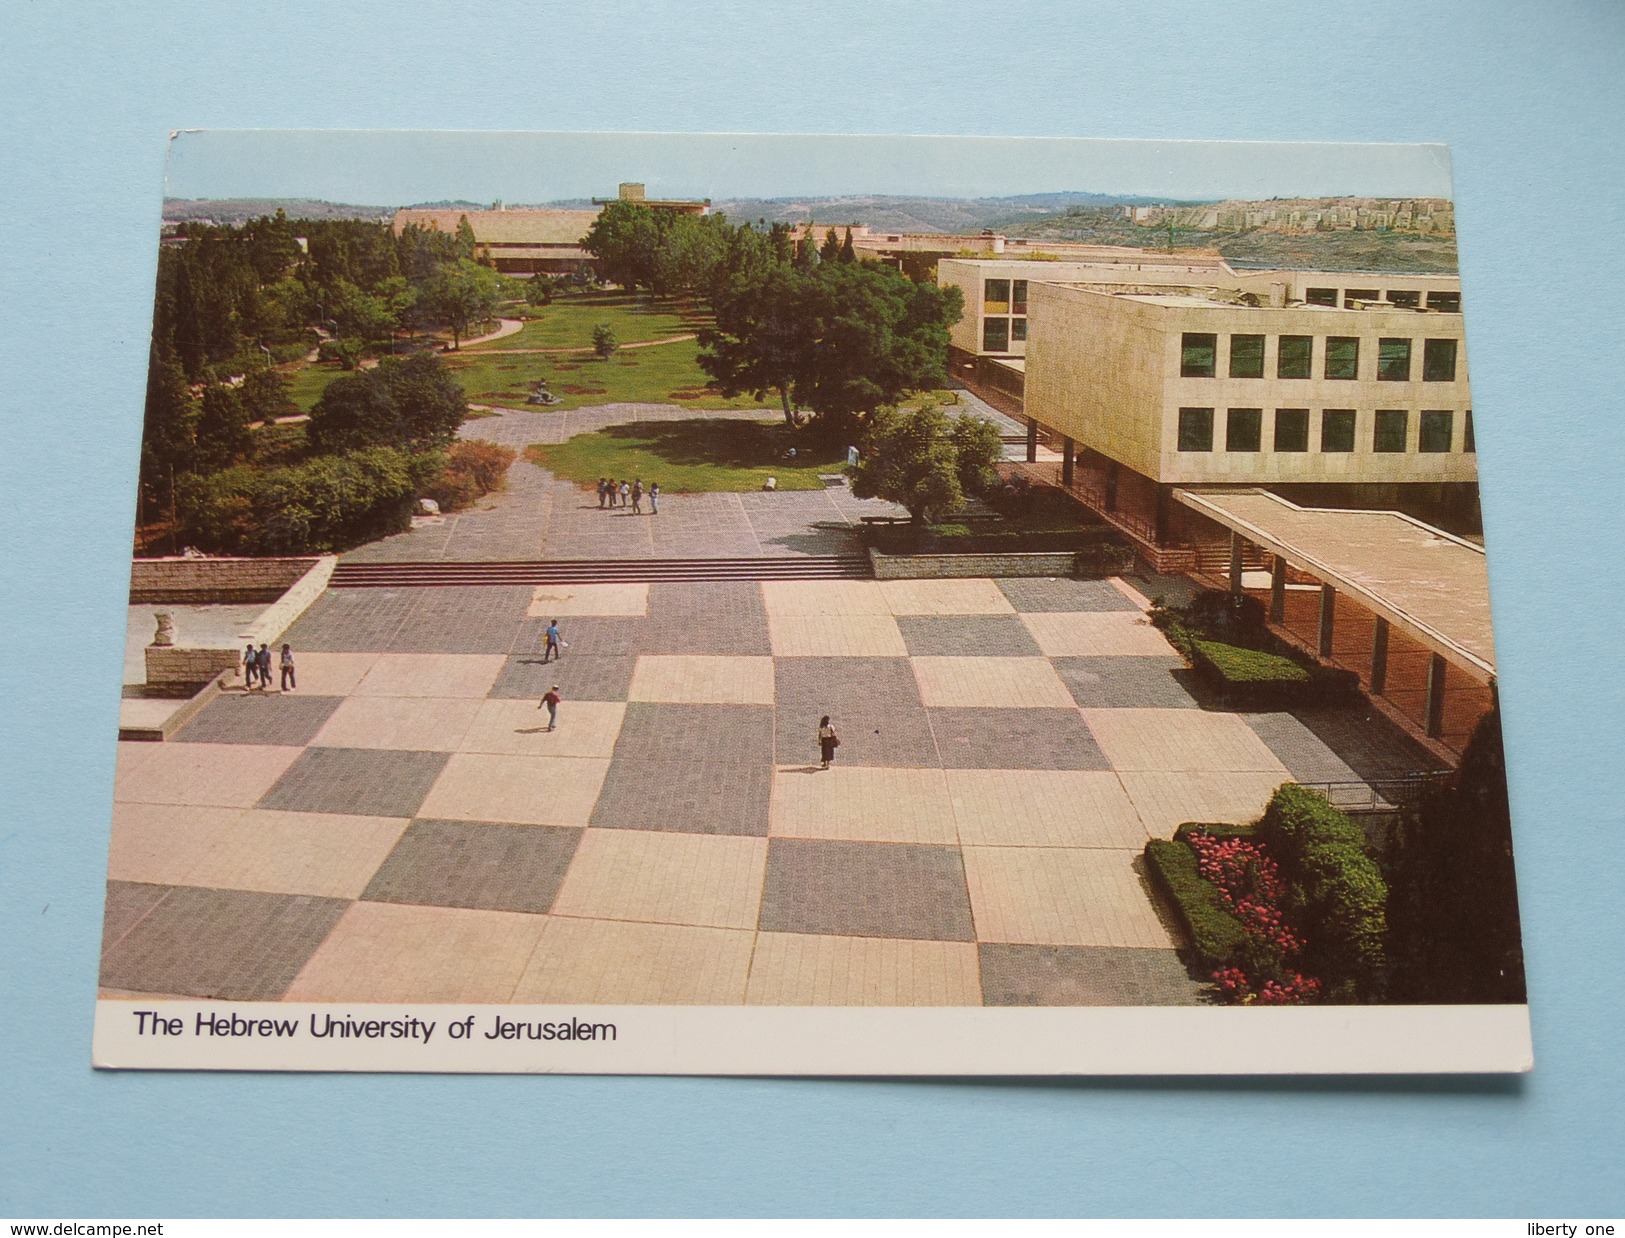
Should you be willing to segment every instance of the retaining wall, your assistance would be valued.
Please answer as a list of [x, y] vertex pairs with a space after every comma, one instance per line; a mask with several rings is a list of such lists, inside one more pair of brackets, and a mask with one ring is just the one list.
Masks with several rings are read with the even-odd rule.
[[174, 557], [133, 560], [130, 583], [130, 602], [136, 604], [171, 603], [184, 604], [275, 602], [322, 560], [315, 557], [243, 558]]

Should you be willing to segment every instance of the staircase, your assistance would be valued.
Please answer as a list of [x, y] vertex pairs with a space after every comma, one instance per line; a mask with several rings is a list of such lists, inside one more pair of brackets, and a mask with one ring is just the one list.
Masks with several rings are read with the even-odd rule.
[[790, 580], [869, 579], [873, 575], [869, 559], [864, 555], [728, 557], [720, 558], [456, 562], [434, 561], [411, 563], [341, 563], [334, 569], [329, 588], [368, 588], [496, 586], [598, 583], [640, 583]]

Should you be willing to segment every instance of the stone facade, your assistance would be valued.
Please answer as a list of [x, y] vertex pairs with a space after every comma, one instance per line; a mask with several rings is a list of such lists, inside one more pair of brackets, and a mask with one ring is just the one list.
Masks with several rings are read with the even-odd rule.
[[138, 558], [132, 562], [129, 602], [136, 604], [169, 602], [195, 604], [276, 601], [322, 560], [312, 557], [250, 558], [178, 557]]

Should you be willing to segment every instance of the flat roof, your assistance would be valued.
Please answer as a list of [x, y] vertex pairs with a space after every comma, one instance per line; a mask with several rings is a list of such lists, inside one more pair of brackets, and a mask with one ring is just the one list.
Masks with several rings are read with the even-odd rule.
[[996, 364], [1021, 374], [1025, 374], [1026, 363], [1024, 358], [1014, 358], [992, 357], [991, 360]]
[[1178, 500], [1347, 594], [1409, 635], [1481, 680], [1495, 673], [1495, 665], [1486, 560], [1483, 548], [1398, 512], [1300, 507], [1267, 491], [1196, 491], [1176, 490]]
[[561, 209], [468, 210], [429, 208], [404, 208], [396, 212], [392, 226], [393, 232], [400, 233], [409, 223], [454, 235], [462, 218], [468, 219], [477, 242], [578, 245], [599, 215], [599, 210]]

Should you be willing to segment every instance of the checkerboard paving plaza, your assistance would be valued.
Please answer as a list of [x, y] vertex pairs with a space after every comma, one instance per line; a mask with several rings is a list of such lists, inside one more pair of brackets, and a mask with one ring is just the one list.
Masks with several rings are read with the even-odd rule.
[[444, 654], [381, 654], [356, 687], [353, 695], [363, 697], [444, 697], [484, 698], [507, 662], [506, 655], [487, 654], [469, 655]]
[[[453, 753], [414, 815], [436, 818], [539, 825], [586, 826], [609, 765], [608, 759], [576, 757], [537, 757], [475, 753]], [[561, 706], [560, 726], [568, 725], [568, 717]]]
[[461, 654], [507, 655], [524, 620], [531, 592], [528, 588], [509, 586], [470, 586], [427, 590], [416, 607], [407, 616], [386, 649], [393, 653]]
[[132, 882], [308, 895], [353, 899], [359, 895], [407, 826], [406, 819], [169, 805], [115, 804], [109, 862], [109, 879]]
[[604, 617], [560, 618], [559, 623], [562, 648], [555, 656], [547, 654], [546, 633], [551, 620], [547, 618], [526, 618], [509, 652], [511, 657], [533, 657], [539, 664], [545, 659], [550, 666], [583, 658], [612, 657], [633, 658], [645, 650], [647, 621], [639, 617]]
[[630, 700], [706, 704], [772, 704], [774, 687], [773, 659], [764, 657], [733, 657], [686, 655], [644, 655], [637, 659], [629, 694]]
[[766, 656], [771, 653], [766, 614], [760, 585], [752, 581], [720, 581], [712, 582], [657, 583], [650, 586], [648, 616], [641, 633], [641, 652], [652, 654], [701, 654], [751, 656]]
[[1115, 773], [1106, 772], [1062, 771], [948, 770], [946, 780], [960, 842], [967, 846], [1136, 849], [1143, 847], [1149, 834]]
[[122, 743], [118, 745], [114, 799], [119, 802], [199, 805], [225, 807], [251, 807], [263, 797], [300, 757], [303, 749], [292, 746], [263, 746], [240, 744], [169, 743]]
[[760, 837], [768, 834], [772, 771], [768, 763], [713, 762], [697, 763], [618, 757], [612, 762], [589, 823], [602, 828]]
[[891, 580], [880, 582], [881, 592], [892, 614], [899, 616], [947, 616], [1012, 615], [1016, 610], [994, 580], [979, 578], [941, 579]]
[[920, 940], [973, 941], [974, 935], [959, 847], [948, 846], [779, 838], [769, 842], [767, 878], [761, 901], [760, 927], [763, 931]]
[[760, 586], [766, 613], [769, 618], [852, 616], [890, 616], [893, 612], [880, 581], [861, 580], [822, 580], [818, 581], [763, 581]]
[[1037, 770], [1106, 770], [1110, 765], [1075, 709], [960, 708], [933, 708], [927, 711], [942, 765], [947, 768]]
[[391, 852], [376, 869], [360, 897], [372, 901], [540, 914], [549, 911], [579, 842], [581, 830], [557, 827], [426, 819], [417, 819], [408, 825]]
[[775, 771], [770, 833], [773, 837], [839, 839], [875, 842], [956, 844], [958, 840], [946, 781], [942, 770], [837, 766], [827, 770], [810, 770], [802, 765]]
[[549, 916], [536, 948], [511, 1000], [517, 1003], [554, 1004], [585, 1004], [738, 1005], [744, 1000], [755, 934], [744, 930], [697, 926], [588, 919]]
[[988, 943], [979, 946], [981, 986], [986, 1006], [1145, 1006], [1198, 1004], [1202, 999], [1202, 984], [1191, 979], [1175, 951], [1164, 949], [1028, 945]]
[[916, 657], [910, 659], [924, 705], [931, 707], [995, 707], [1072, 709], [1072, 697], [1046, 658]]
[[310, 741], [314, 746], [389, 749], [405, 751], [456, 751], [484, 702], [474, 698], [455, 697], [351, 696], [345, 700]]
[[620, 920], [744, 929], [754, 928], [761, 899], [767, 841], [755, 838], [592, 828], [587, 830], [555, 902], [554, 913], [591, 919]]
[[816, 735], [820, 717], [828, 714], [842, 742], [837, 754], [837, 766], [937, 767], [940, 763], [935, 742], [909, 661], [901, 658], [787, 658], [775, 660], [776, 695], [775, 760], [781, 767], [799, 763], [816, 766], [821, 758]]
[[1287, 780], [1286, 769], [1240, 715], [1197, 709], [1086, 709], [1080, 712], [1114, 768], [1119, 771], [1202, 772], [1269, 772]]
[[[297, 690], [297, 696], [345, 697], [352, 693], [380, 655], [375, 652], [306, 652], [295, 647]], [[288, 697], [279, 699], [293, 699], [291, 693]]]
[[544, 917], [507, 912], [404, 905], [365, 901], [352, 903], [288, 987], [285, 1000], [310, 1002], [441, 1003], [508, 1003], [545, 925]]
[[1285, 775], [1265, 771], [1231, 772], [1211, 771], [1195, 772], [1123, 772], [1118, 776], [1151, 837], [1170, 838], [1181, 823], [1194, 822], [1244, 824], [1258, 820], [1276, 788], [1288, 779]]
[[636, 657], [576, 656], [573, 650], [568, 658], [543, 663], [540, 654], [531, 653], [509, 656], [488, 693], [492, 698], [528, 700], [533, 708], [553, 684], [559, 685], [561, 697], [567, 702], [587, 700], [609, 702], [623, 702], [628, 698]]
[[648, 612], [649, 585], [645, 583], [592, 583], [536, 586], [526, 612], [530, 617], [543, 619], [582, 616], [645, 616]]
[[667, 762], [681, 764], [739, 764], [771, 766], [773, 759], [773, 710], [769, 705], [707, 704], [655, 701], [635, 701], [624, 707], [626, 715], [613, 751], [617, 760]]
[[1177, 654], [1161, 656], [1113, 656], [1057, 657], [1051, 662], [1080, 708], [1200, 708], [1198, 695], [1207, 696], [1196, 683], [1194, 673]]
[[902, 657], [907, 655], [907, 648], [895, 618], [886, 614], [862, 615], [788, 616], [770, 615], [767, 620], [772, 652], [775, 657]]
[[1044, 654], [1049, 657], [1121, 656], [1166, 656], [1174, 652], [1166, 638], [1137, 611], [1071, 613], [1051, 612], [1022, 614], [1021, 619]]
[[349, 903], [344, 900], [311, 896], [170, 886], [160, 888], [165, 892], [102, 956], [101, 985], [107, 989], [242, 1001], [274, 1001], [282, 998], [298, 971], [329, 934]]
[[1028, 578], [1001, 578], [995, 583], [1018, 613], [1141, 611], [1141, 607], [1111, 581], [1032, 577]]
[[624, 703], [568, 699], [559, 709], [560, 724], [553, 732], [546, 731], [547, 715], [536, 700], [490, 699], [477, 703], [476, 712], [457, 746], [457, 751], [504, 755], [609, 758], [615, 750], [627, 707]]
[[965, 846], [962, 851], [978, 941], [1060, 945], [1088, 945], [1168, 949], [1175, 946], [1155, 912], [1148, 888], [1135, 870], [1133, 852], [1110, 850]]
[[897, 625], [909, 654], [915, 656], [949, 656], [1040, 657], [1040, 650], [1019, 618], [1013, 615], [976, 615], [970, 616], [904, 615], [897, 618]]
[[305, 749], [259, 802], [257, 807], [295, 812], [352, 814], [402, 818], [412, 817], [447, 763], [447, 755], [439, 752], [313, 747]]
[[173, 737], [173, 742], [283, 746], [299, 747], [308, 743], [342, 704], [342, 698], [334, 696], [224, 692], [215, 697]]
[[765, 932], [758, 934], [745, 1002], [754, 1005], [822, 1006], [965, 1006], [982, 1004], [976, 947], [970, 943]]
[[282, 641], [290, 644], [299, 662], [302, 678], [303, 658], [314, 652], [378, 652], [387, 648], [401, 627], [429, 590], [421, 588], [380, 589], [361, 588], [357, 589], [330, 589], [317, 599], [282, 637]]

